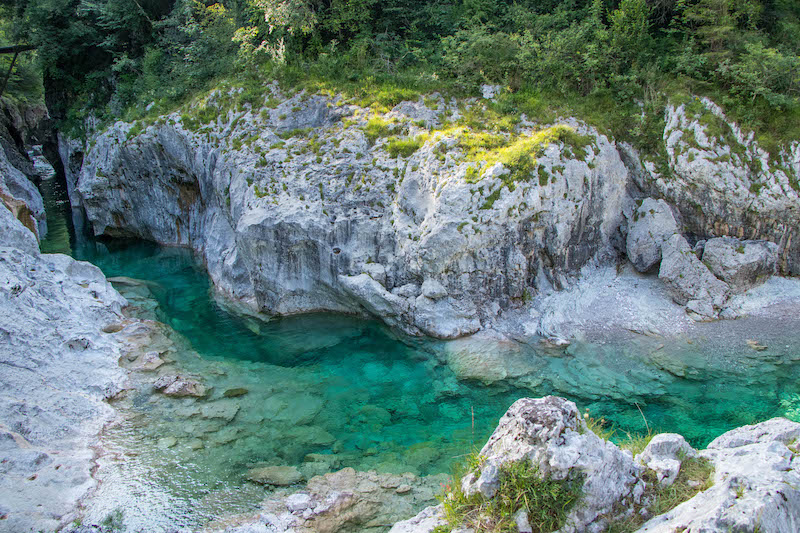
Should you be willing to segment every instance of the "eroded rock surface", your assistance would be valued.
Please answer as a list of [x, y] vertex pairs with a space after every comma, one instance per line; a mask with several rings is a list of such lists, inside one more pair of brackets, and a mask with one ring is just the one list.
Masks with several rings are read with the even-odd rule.
[[[572, 286], [598, 266], [613, 267], [624, 253], [640, 272], [653, 272], [666, 254], [670, 258], [663, 277], [693, 319], [714, 319], [724, 310], [726, 288], [715, 280], [731, 281], [732, 291], [744, 290], [771, 272], [770, 258], [757, 267], [727, 264], [710, 276], [701, 271], [705, 265], [666, 252], [684, 252], [684, 246], [669, 241], [674, 234], [689, 239], [695, 252], [695, 238], [705, 241], [724, 236], [772, 241], [777, 273], [800, 273], [798, 176], [800, 149], [796, 143], [771, 156], [726, 119], [712, 101], [700, 100], [668, 107], [664, 139], [670, 177], [661, 176], [655, 165], [575, 119], [563, 122], [578, 135], [539, 146], [536, 171], [521, 177], [498, 161], [483, 167], [468, 158], [461, 138], [473, 132], [456, 128], [430, 133], [449, 116], [458, 116], [458, 102], [439, 99], [435, 110], [420, 100], [403, 102], [376, 119], [385, 121], [385, 132], [373, 135], [366, 130], [374, 116], [343, 98], [302, 93], [290, 96], [273, 83], [264, 90], [279, 106], [230, 108], [227, 94], [215, 90], [199, 105], [220, 110], [216, 118], [202, 127], [178, 112], [150, 123], [118, 123], [95, 136], [88, 150], [62, 138], [61, 149], [72, 201], [84, 206], [97, 235], [142, 237], [164, 243], [191, 246], [203, 256], [215, 286], [223, 293], [259, 312], [285, 314], [326, 310], [370, 314], [408, 333], [455, 339], [485, 329], [514, 330], [515, 311], [536, 308], [537, 298]], [[419, 140], [417, 151], [401, 156], [391, 149], [393, 136]], [[552, 130], [552, 126], [522, 121], [513, 133], [523, 138]], [[555, 325], [542, 322], [523, 329], [542, 334]], [[677, 269], [688, 267], [689, 281], [682, 281]], [[658, 323], [661, 317], [647, 316], [644, 321]], [[482, 105], [478, 99], [463, 104]]]
[[0, 377], [0, 491], [2, 495], [0, 531], [53, 530], [69, 518], [77, 502], [96, 486], [91, 474], [94, 453], [90, 448], [101, 428], [115, 414], [105, 401], [122, 390], [125, 375], [117, 363], [125, 344], [118, 333], [104, 333], [104, 328], [120, 319], [120, 309], [127, 303], [111, 286], [97, 267], [60, 255], [39, 255], [35, 234], [28, 229], [0, 201]]

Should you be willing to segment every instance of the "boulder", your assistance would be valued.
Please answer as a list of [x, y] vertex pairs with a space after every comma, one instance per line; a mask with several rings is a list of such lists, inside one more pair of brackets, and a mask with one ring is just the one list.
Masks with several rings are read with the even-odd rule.
[[662, 246], [662, 259], [659, 271], [659, 277], [667, 286], [674, 301], [681, 305], [687, 305], [687, 309], [702, 319], [709, 319], [716, 318], [719, 311], [727, 301], [730, 291], [729, 285], [715, 277], [709, 270], [696, 256], [684, 237], [678, 234], [674, 234]]
[[741, 240], [730, 237], [721, 237], [708, 240], [703, 249], [702, 261], [714, 275], [725, 282], [736, 292], [743, 292], [761, 283], [776, 272], [777, 263], [778, 245], [767, 241]]
[[434, 279], [429, 278], [423, 282], [421, 289], [422, 295], [433, 300], [437, 300], [443, 298], [448, 295], [446, 288], [438, 281]]
[[692, 448], [681, 435], [669, 433], [655, 435], [642, 452], [636, 456], [635, 461], [656, 472], [659, 482], [668, 485], [672, 484], [678, 476], [682, 462], [684, 458], [697, 456], [697, 451]]
[[630, 455], [623, 452], [612, 443], [604, 441], [589, 430], [574, 403], [554, 395], [538, 399], [524, 398], [515, 402], [501, 419], [498, 426], [479, 454], [485, 459], [477, 471], [466, 475], [462, 480], [462, 488], [466, 494], [482, 493], [486, 497], [493, 496], [499, 485], [499, 473], [503, 464], [529, 459], [533, 465], [538, 465], [540, 475], [556, 480], [577, 479], [582, 476], [582, 498], [569, 513], [564, 531], [582, 531], [600, 516], [613, 514], [623, 502], [632, 503], [636, 495], [634, 488], [638, 484], [641, 470]]
[[760, 531], [766, 533], [780, 533], [800, 531], [800, 473], [797, 468], [796, 450], [790, 448], [800, 436], [800, 425], [780, 417], [761, 423], [732, 430], [715, 439], [700, 455], [713, 463], [715, 470], [713, 486], [664, 514], [651, 519], [639, 530], [651, 533], [671, 533], [675, 531], [697, 531], [725, 533], [731, 531]]
[[671, 209], [665, 201], [646, 198], [637, 209], [633, 211], [632, 219], [628, 223], [628, 234], [626, 242], [626, 250], [628, 258], [639, 272], [646, 272], [650, 270], [660, 262], [662, 257], [662, 245], [671, 237], [680, 231]]

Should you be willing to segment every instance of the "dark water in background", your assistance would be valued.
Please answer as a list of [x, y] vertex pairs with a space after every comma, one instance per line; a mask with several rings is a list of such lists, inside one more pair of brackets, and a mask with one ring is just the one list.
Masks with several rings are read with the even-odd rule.
[[[618, 435], [646, 432], [644, 416], [650, 428], [683, 434], [694, 446], [702, 446], [729, 429], [784, 414], [800, 416], [800, 334], [797, 324], [777, 324], [762, 318], [703, 324], [693, 338], [662, 339], [629, 335], [596, 344], [574, 344], [565, 352], [548, 352], [529, 346], [514, 346], [510, 357], [527, 372], [513, 384], [499, 383], [490, 386], [458, 380], [446, 362], [455, 345], [439, 341], [401, 338], [380, 323], [347, 316], [324, 314], [284, 318], [265, 322], [227, 311], [213, 298], [208, 275], [190, 251], [140, 242], [100, 243], [76, 234], [56, 179], [43, 186], [50, 232], [42, 244], [42, 251], [67, 253], [97, 265], [109, 276], [124, 276], [148, 281], [144, 287], [119, 287], [125, 295], [182, 335], [184, 348], [175, 357], [180, 368], [201, 376], [213, 391], [210, 402], [167, 399], [144, 390], [132, 401], [130, 422], [109, 430], [107, 447], [115, 451], [101, 461], [100, 478], [105, 477], [94, 512], [97, 517], [118, 507], [127, 509], [126, 526], [156, 531], [179, 525], [194, 526], [221, 514], [249, 510], [264, 497], [264, 489], [244, 480], [247, 469], [265, 464], [296, 465], [308, 476], [347, 466], [395, 473], [412, 471], [422, 475], [447, 472], [455, 458], [483, 444], [508, 406], [521, 396], [563, 395], [613, 424]], [[221, 398], [223, 390], [245, 387], [249, 393], [234, 399]], [[208, 416], [201, 409], [208, 405], [229, 409], [226, 416]], [[752, 337], [769, 348], [758, 353], [745, 344]], [[509, 346], [481, 345], [480, 350], [509, 351]]]

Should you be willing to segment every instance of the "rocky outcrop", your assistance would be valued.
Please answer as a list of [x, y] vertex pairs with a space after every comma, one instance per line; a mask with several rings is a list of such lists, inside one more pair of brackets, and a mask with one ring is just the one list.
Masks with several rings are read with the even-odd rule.
[[[480, 453], [481, 465], [462, 479], [465, 494], [480, 493], [487, 501], [497, 496], [499, 474], [503, 465], [529, 459], [543, 478], [584, 480], [581, 495], [559, 532], [604, 531], [624, 521], [628, 531], [636, 516], [648, 516], [650, 506], [655, 504], [661, 487], [672, 485], [690, 462], [706, 461], [709, 467], [702, 476], [713, 469], [712, 485], [707, 479], [682, 479], [686, 489], [694, 486], [696, 495], [646, 522], [640, 519], [638, 532], [704, 531], [710, 533], [737, 531], [761, 531], [765, 533], [796, 531], [800, 525], [800, 475], [794, 460], [800, 425], [781, 418], [733, 430], [717, 438], [703, 452], [696, 452], [679, 434], [657, 434], [636, 458], [599, 438], [587, 427], [574, 404], [553, 396], [537, 399], [520, 399], [512, 405]], [[396, 523], [392, 533], [428, 533], [445, 524], [442, 506], [425, 508], [416, 517]], [[516, 517], [518, 525], [526, 523], [524, 505]]]
[[763, 241], [741, 241], [737, 239], [721, 237], [710, 239], [704, 244], [702, 258], [703, 262], [715, 276], [725, 282], [735, 291], [742, 292], [755, 286], [775, 274], [778, 246], [774, 243]]
[[[668, 107], [664, 141], [668, 157], [664, 168], [643, 160], [628, 146], [618, 145], [589, 126], [572, 119], [550, 126], [522, 120], [511, 132], [474, 131], [474, 125], [442, 126], [459, 120], [465, 108], [479, 109], [481, 101], [449, 102], [439, 96], [401, 103], [384, 113], [368, 111], [339, 96], [285, 94], [274, 84], [264, 87], [269, 100], [262, 105], [231, 106], [231, 95], [217, 89], [193, 107], [149, 123], [117, 123], [93, 137], [86, 147], [64, 139], [61, 146], [72, 200], [85, 208], [96, 235], [135, 236], [164, 243], [191, 246], [203, 256], [216, 289], [260, 312], [286, 314], [324, 310], [374, 315], [407, 332], [451, 339], [500, 325], [510, 312], [537, 306], [536, 297], [567, 287], [598, 265], [614, 266], [623, 251], [639, 272], [655, 272], [659, 266], [675, 300], [700, 320], [737, 314], [725, 311], [727, 269], [754, 271], [731, 285], [734, 292], [747, 289], [770, 272], [769, 259], [758, 267], [731, 264], [707, 274], [708, 266], [684, 256], [683, 238], [689, 243], [726, 236], [772, 241], [779, 273], [799, 273], [800, 256], [794, 236], [799, 206], [800, 149], [795, 145], [771, 156], [737, 128], [708, 100]], [[509, 154], [515, 149], [536, 155], [531, 165], [521, 169]], [[684, 283], [675, 268], [688, 268], [692, 278]]]
[[[3, 496], [0, 506], [0, 531], [54, 530], [68, 518], [76, 505], [97, 483], [91, 476], [94, 454], [90, 448], [102, 427], [114, 414], [105, 400], [120, 392], [125, 374], [117, 364], [124, 343], [119, 334], [105, 333], [104, 328], [120, 319], [120, 309], [126, 302], [111, 286], [97, 267], [62, 255], [39, 255], [37, 238], [0, 201], [0, 368], [0, 492]], [[0, 186], [5, 176], [0, 173]]]
[[647, 522], [639, 531], [651, 533], [664, 533], [676, 531], [703, 531], [714, 532], [743, 531], [760, 531], [764, 533], [779, 533], [800, 530], [800, 476], [795, 459], [797, 441], [800, 436], [800, 424], [777, 418], [766, 422], [733, 430], [713, 440], [701, 454], [715, 465], [714, 485], [668, 512]]
[[[451, 338], [475, 332], [507, 308], [519, 305], [539, 290], [563, 286], [581, 267], [614, 257], [629, 175], [615, 148], [603, 135], [576, 121], [565, 122], [575, 133], [523, 122], [511, 139], [540, 142], [537, 170], [511, 179], [502, 163], [482, 169], [469, 158], [462, 130], [429, 131], [416, 116], [428, 116], [432, 124], [459, 110], [455, 102], [443, 104], [435, 111], [418, 102], [405, 102], [378, 118], [342, 99], [303, 94], [288, 98], [272, 85], [273, 98], [285, 98], [275, 109], [225, 109], [225, 94], [214, 92], [203, 105], [218, 115], [202, 128], [178, 113], [150, 125], [118, 123], [91, 141], [74, 187], [98, 235], [142, 237], [164, 243], [193, 246], [204, 258], [217, 289], [262, 311], [287, 314], [321, 310], [370, 313], [409, 332]], [[412, 154], [399, 154], [392, 148], [397, 136], [420, 144]], [[67, 162], [81, 160], [74, 150], [67, 154]], [[376, 119], [384, 133], [370, 133]], [[420, 294], [420, 286], [437, 287]]]
[[752, 132], [746, 133], [728, 119], [717, 105], [706, 98], [692, 98], [689, 102], [667, 105], [665, 117], [666, 125], [663, 135], [668, 171], [660, 171], [654, 163], [645, 162], [641, 171], [632, 174], [637, 184], [646, 195], [662, 198], [679, 211], [686, 231], [702, 238], [729, 236], [747, 240], [751, 239], [771, 241], [779, 246], [778, 269], [782, 274], [800, 274], [800, 243], [797, 232], [800, 225], [800, 141], [795, 141], [782, 148], [769, 151], [756, 140]]
[[615, 505], [638, 503], [645, 487], [639, 478], [640, 468], [629, 454], [624, 453], [612, 443], [604, 441], [588, 429], [575, 404], [554, 396], [539, 399], [523, 398], [514, 403], [500, 421], [497, 428], [479, 454], [484, 459], [478, 471], [466, 475], [462, 481], [462, 490], [467, 496], [478, 492], [488, 499], [495, 496], [499, 487], [500, 472], [504, 464], [528, 460], [538, 467], [538, 473], [543, 477], [558, 480], [580, 480], [581, 499], [568, 515], [563, 532], [584, 531], [602, 515], [613, 515]]

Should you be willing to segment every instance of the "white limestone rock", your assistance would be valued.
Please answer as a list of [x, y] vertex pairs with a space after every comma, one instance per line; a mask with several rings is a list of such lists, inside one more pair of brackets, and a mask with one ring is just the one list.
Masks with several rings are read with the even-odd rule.
[[654, 436], [642, 452], [635, 457], [636, 462], [656, 472], [659, 482], [670, 486], [677, 477], [680, 471], [682, 461], [688, 457], [697, 457], [697, 452], [685, 440], [681, 435], [669, 433], [662, 433]]
[[717, 317], [720, 309], [726, 304], [730, 291], [728, 285], [714, 276], [709, 270], [696, 256], [683, 236], [675, 234], [662, 245], [662, 259], [658, 277], [669, 287], [672, 296], [676, 303], [683, 305], [703, 319], [712, 319]]
[[470, 473], [463, 478], [462, 487], [466, 494], [480, 492], [489, 498], [496, 490], [499, 471], [503, 464], [527, 459], [539, 467], [540, 474], [556, 480], [573, 479], [580, 475], [584, 476], [582, 488], [583, 497], [569, 513], [563, 532], [583, 531], [603, 514], [612, 513], [614, 506], [626, 501], [631, 502], [641, 469], [629, 454], [624, 453], [612, 443], [603, 441], [587, 428], [574, 403], [554, 396], [549, 396], [539, 399], [523, 398], [514, 403], [500, 420], [497, 428], [479, 454], [486, 458], [478, 473]]
[[647, 198], [642, 201], [640, 206], [633, 211], [632, 217], [629, 221], [628, 234], [626, 242], [627, 257], [639, 272], [647, 272], [660, 262], [662, 254], [661, 250], [662, 246], [672, 235], [679, 233], [679, 229], [669, 205], [662, 200]]
[[777, 244], [766, 241], [741, 240], [729, 237], [712, 238], [706, 242], [703, 249], [702, 261], [714, 275], [725, 282], [736, 292], [742, 292], [761, 284], [769, 277], [775, 274], [778, 248]]
[[733, 430], [715, 439], [700, 455], [713, 463], [715, 469], [713, 486], [666, 513], [650, 520], [638, 531], [650, 533], [671, 533], [675, 531], [697, 531], [725, 533], [729, 531], [760, 531], [766, 533], [781, 533], [800, 530], [800, 473], [797, 469], [796, 453], [787, 445], [795, 445], [800, 433], [800, 424], [777, 418], [762, 423]]

